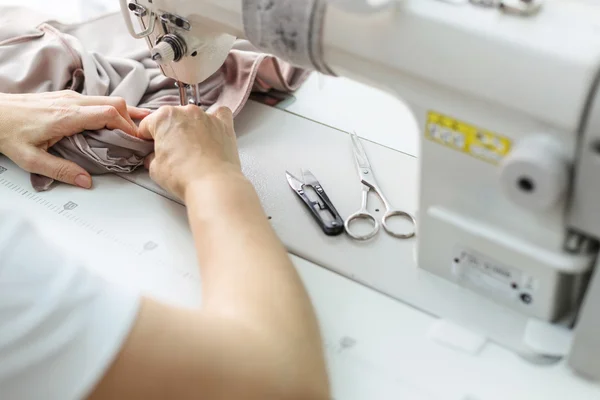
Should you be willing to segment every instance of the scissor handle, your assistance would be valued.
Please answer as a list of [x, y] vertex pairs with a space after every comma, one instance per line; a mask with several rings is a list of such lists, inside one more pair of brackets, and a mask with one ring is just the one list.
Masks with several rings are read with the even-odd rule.
[[[359, 211], [348, 218], [345, 222], [345, 228], [348, 235], [352, 238], [359, 241], [366, 241], [371, 239], [376, 236], [380, 229], [380, 224], [372, 214], [363, 211]], [[365, 220], [369, 221], [373, 225], [373, 229], [370, 233], [363, 235], [359, 235], [352, 232], [351, 227], [354, 222], [360, 221], [361, 220]]]
[[[321, 189], [314, 188], [317, 194], [323, 202], [322, 206], [317, 202], [313, 202], [307, 195], [304, 189], [298, 190], [297, 193], [302, 200], [310, 210], [313, 216], [325, 234], [329, 236], [336, 236], [342, 234], [344, 230], [344, 224], [341, 217], [322, 188], [318, 187]], [[320, 211], [324, 210], [328, 211], [334, 219], [333, 221], [328, 221], [321, 216]]]
[[[398, 211], [388, 211], [384, 216], [382, 220], [382, 224], [386, 232], [392, 236], [396, 238], [403, 239], [409, 239], [415, 236], [416, 232], [416, 221], [413, 216], [406, 212], [397, 210]], [[401, 217], [407, 220], [411, 223], [413, 228], [411, 232], [407, 233], [398, 233], [393, 231], [388, 225], [388, 220], [394, 217]]]

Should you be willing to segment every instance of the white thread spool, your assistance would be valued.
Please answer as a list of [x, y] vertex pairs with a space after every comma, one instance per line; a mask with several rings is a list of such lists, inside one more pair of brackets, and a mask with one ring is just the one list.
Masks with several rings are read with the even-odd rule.
[[569, 164], [567, 158], [564, 154], [558, 141], [546, 135], [537, 135], [526, 138], [518, 143], [503, 163], [500, 177], [503, 190], [507, 197], [520, 206], [533, 211], [545, 211], [553, 207], [563, 199], [566, 191], [568, 182]]

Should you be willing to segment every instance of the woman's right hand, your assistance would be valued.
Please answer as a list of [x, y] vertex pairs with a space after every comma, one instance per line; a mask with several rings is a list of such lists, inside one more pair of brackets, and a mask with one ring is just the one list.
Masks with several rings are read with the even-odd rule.
[[205, 113], [201, 108], [193, 105], [182, 107], [163, 107], [144, 119], [139, 126], [139, 134], [142, 138], [155, 141], [155, 153], [146, 159], [146, 166], [149, 170], [151, 178], [165, 189], [184, 200], [187, 188], [194, 182], [215, 174], [222, 176], [229, 174], [241, 175], [241, 168], [235, 133], [232, 112], [228, 109], [223, 107], [218, 109], [213, 115]]
[[[163, 108], [143, 120], [138, 132], [145, 138], [155, 140], [155, 156], [149, 163], [152, 179], [186, 202], [189, 227], [193, 237], [202, 280], [202, 309], [188, 310], [160, 304], [150, 299], [144, 299], [135, 325], [114, 364], [95, 390], [92, 399], [135, 398], [172, 398], [331, 399], [319, 325], [309, 298], [285, 248], [274, 231], [252, 184], [242, 175], [231, 111], [222, 108], [210, 116], [195, 106]], [[164, 326], [172, 327], [168, 335], [164, 335]], [[156, 378], [147, 380], [149, 374]]]

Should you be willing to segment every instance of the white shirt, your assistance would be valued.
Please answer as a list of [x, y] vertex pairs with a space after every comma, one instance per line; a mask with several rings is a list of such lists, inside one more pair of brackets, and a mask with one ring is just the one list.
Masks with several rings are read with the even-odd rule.
[[65, 400], [85, 398], [99, 381], [116, 357], [136, 318], [139, 305], [139, 296], [121, 291], [106, 281], [94, 275], [74, 260], [61, 253], [43, 240], [29, 222], [15, 215], [0, 212], [0, 399], [21, 400], [37, 399], [52, 400]]

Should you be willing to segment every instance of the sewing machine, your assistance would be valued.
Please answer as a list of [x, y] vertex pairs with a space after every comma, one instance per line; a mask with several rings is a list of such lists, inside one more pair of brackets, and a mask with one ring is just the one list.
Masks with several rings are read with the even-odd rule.
[[[262, 31], [249, 37], [255, 46], [324, 73], [345, 76], [394, 93], [408, 103], [423, 133], [419, 158], [420, 176], [417, 252], [417, 265], [426, 272], [419, 281], [424, 288], [439, 277], [482, 301], [480, 313], [461, 317], [462, 321], [527, 357], [566, 357], [575, 372], [600, 380], [600, 272], [596, 267], [600, 234], [600, 8], [587, 2], [571, 0], [537, 1], [468, 1], [416, 0], [371, 2], [332, 0], [321, 15], [316, 8], [306, 15], [306, 34], [322, 33], [306, 39], [308, 57], [296, 57], [303, 49], [254, 40]], [[243, 0], [121, 0], [123, 15], [133, 37], [144, 38], [164, 73], [178, 81], [182, 104], [198, 103], [196, 86], [221, 67], [236, 37], [246, 38], [249, 23], [264, 16], [260, 8], [252, 8]], [[508, 315], [520, 315], [526, 321], [519, 335], [496, 331]], [[508, 312], [486, 314], [489, 300]], [[461, 301], [458, 296], [446, 299], [460, 314]], [[263, 9], [274, 6], [272, 1], [258, 2]], [[301, 16], [289, 14], [296, 27]], [[280, 27], [280, 40], [290, 33]], [[417, 308], [429, 309], [428, 305], [416, 303]]]

